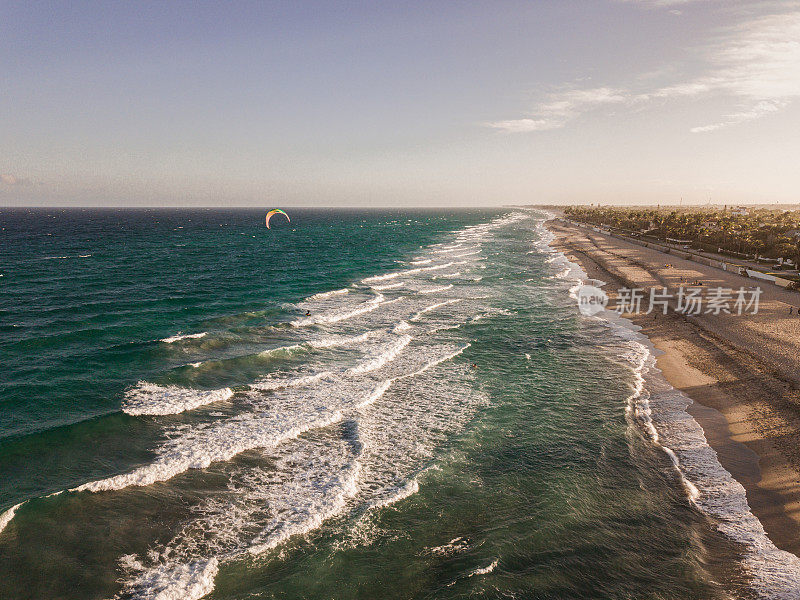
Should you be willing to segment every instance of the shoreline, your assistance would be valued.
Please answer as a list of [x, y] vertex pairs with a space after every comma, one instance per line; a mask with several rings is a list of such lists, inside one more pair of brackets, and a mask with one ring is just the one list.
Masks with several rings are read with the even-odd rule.
[[[656, 364], [669, 384], [693, 401], [686, 410], [699, 424], [722, 466], [744, 487], [751, 511], [758, 518], [771, 541], [779, 548], [800, 556], [800, 455], [788, 450], [800, 448], [800, 429], [798, 381], [784, 376], [792, 370], [783, 364], [776, 368], [774, 352], [758, 352], [762, 346], [756, 343], [741, 347], [741, 338], [752, 339], [752, 331], [743, 331], [735, 319], [745, 319], [751, 316], [725, 316], [728, 320], [697, 317], [688, 318], [672, 310], [666, 315], [626, 315], [651, 342], [658, 352]], [[706, 281], [739, 277], [696, 264], [650, 249], [639, 247], [586, 229], [549, 221], [546, 225], [556, 239], [550, 244], [580, 266], [590, 278], [607, 282], [606, 291], [613, 298], [611, 290], [621, 287], [658, 287], [696, 278]], [[774, 311], [781, 311], [785, 299], [765, 292], [765, 319]], [[777, 342], [766, 334], [764, 344], [768, 348]], [[785, 337], [791, 338], [794, 328], [789, 328]], [[670, 278], [664, 269], [676, 271]], [[789, 367], [800, 366], [796, 360]]]

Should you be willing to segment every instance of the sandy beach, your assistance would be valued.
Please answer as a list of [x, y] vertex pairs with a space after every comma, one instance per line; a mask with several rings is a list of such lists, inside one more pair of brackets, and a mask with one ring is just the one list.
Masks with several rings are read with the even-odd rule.
[[615, 305], [615, 291], [623, 286], [643, 288], [666, 287], [672, 292], [699, 280], [706, 289], [720, 287], [736, 290], [758, 286], [762, 289], [758, 314], [703, 314], [689, 317], [675, 311], [672, 303], [668, 314], [630, 316], [661, 352], [657, 364], [669, 382], [695, 401], [688, 410], [704, 429], [707, 440], [717, 453], [721, 464], [746, 488], [748, 503], [777, 547], [800, 554], [800, 368], [800, 317], [797, 312], [800, 301], [798, 293], [644, 247], [588, 229], [551, 221], [548, 226], [557, 237], [555, 245], [584, 269], [589, 277], [608, 282], [604, 288]]

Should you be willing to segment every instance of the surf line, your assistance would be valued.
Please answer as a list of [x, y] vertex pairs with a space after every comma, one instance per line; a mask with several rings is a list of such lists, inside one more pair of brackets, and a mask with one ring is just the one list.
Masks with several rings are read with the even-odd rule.
[[[32, 500], [31, 498], [20, 502], [0, 514], [0, 534], [14, 518], [19, 508]], [[62, 494], [63, 490], [42, 496], [39, 498], [47, 498]]]
[[[374, 310], [383, 304], [387, 304], [399, 301], [403, 297], [387, 302], [379, 293], [376, 297], [366, 302], [360, 307], [348, 313], [331, 315], [325, 319], [305, 319], [292, 322], [293, 326], [297, 327], [309, 324], [338, 322], [366, 312]], [[388, 390], [393, 382], [403, 378], [415, 376], [444, 361], [461, 354], [471, 344], [467, 344], [456, 352], [439, 360], [433, 361], [419, 370], [413, 373], [401, 375], [379, 385], [368, 398], [369, 402], [360, 404], [365, 406], [372, 403]], [[459, 264], [465, 264], [465, 261], [460, 261], [392, 273], [367, 278], [362, 282], [375, 281], [381, 281], [419, 272], [443, 269]], [[16, 504], [0, 514], [0, 534], [13, 519], [20, 507], [32, 499], [28, 499]], [[99, 491], [103, 488], [102, 483], [109, 483], [109, 480], [98, 480], [71, 489], [68, 491]], [[180, 333], [160, 341], [172, 343], [181, 339], [202, 338], [208, 333], [203, 332], [199, 334], [189, 334], [185, 336]], [[415, 321], [423, 314], [443, 305], [462, 301], [460, 299], [454, 299], [425, 308], [409, 320]], [[331, 295], [345, 294], [344, 290], [335, 290], [309, 297], [314, 299]], [[484, 231], [491, 228], [484, 225], [464, 228], [467, 231]], [[458, 248], [453, 246], [446, 248], [447, 252], [464, 251], [463, 244], [458, 244]], [[338, 411], [329, 422], [334, 422], [342, 417]], [[42, 497], [48, 497], [65, 493], [63, 490]], [[285, 439], [292, 438], [292, 432]], [[395, 287], [394, 284], [385, 288]], [[493, 224], [501, 220], [496, 219]], [[321, 423], [313, 423], [317, 426]]]
[[372, 282], [384, 281], [418, 273], [437, 270], [447, 268], [459, 263], [449, 262], [440, 265], [436, 265], [428, 267], [420, 267], [412, 269], [368, 277], [362, 280], [361, 282], [368, 285]]
[[393, 377], [385, 380], [378, 384], [367, 398], [355, 406], [355, 409], [359, 411], [369, 406], [382, 397], [395, 382], [404, 379], [414, 377], [421, 374], [434, 367], [463, 353], [472, 344], [467, 343], [455, 351], [451, 353], [435, 359], [426, 364], [418, 370]]
[[411, 321], [417, 321], [426, 313], [434, 310], [443, 306], [463, 301], [460, 298], [458, 299], [453, 299], [445, 301], [440, 303], [434, 304], [422, 309], [409, 319]]
[[[622, 357], [629, 362], [635, 374], [635, 381], [626, 412], [638, 431], [644, 430], [644, 438], [665, 453], [676, 471], [688, 500], [704, 514], [714, 518], [719, 532], [743, 546], [744, 551], [740, 560], [744, 571], [752, 577], [750, 587], [758, 597], [795, 597], [800, 579], [800, 561], [796, 555], [777, 548], [767, 535], [761, 523], [751, 510], [747, 500], [745, 488], [722, 466], [716, 454], [710, 446], [700, 425], [686, 411], [686, 406], [692, 402], [687, 396], [663, 380], [656, 392], [648, 389], [645, 374], [658, 380], [664, 377], [655, 365], [652, 341], [644, 335], [634, 330], [625, 319], [594, 317], [609, 325], [616, 336], [634, 344], [638, 360]], [[548, 243], [555, 237], [544, 229], [543, 220], [536, 223], [542, 241], [536, 246], [542, 253], [551, 252], [557, 257], [552, 263], [570, 265], [578, 275], [576, 281], [586, 280], [586, 275], [580, 267], [567, 259], [565, 255], [552, 249]], [[671, 426], [659, 432], [652, 418], [652, 401], [656, 399], [656, 411], [664, 418], [671, 414]], [[694, 473], [693, 482], [689, 478], [690, 473]]]
[[[359, 490], [358, 483], [362, 468], [358, 454], [351, 467], [339, 476], [339, 488], [331, 503], [318, 512], [297, 523], [285, 524], [281, 523], [272, 528], [267, 536], [259, 535], [250, 546], [227, 552], [219, 556], [198, 559], [190, 563], [173, 565], [163, 573], [169, 577], [167, 591], [181, 591], [188, 600], [198, 600], [213, 592], [215, 578], [218, 573], [220, 564], [249, 555], [256, 556], [277, 547], [293, 537], [306, 534], [319, 527], [328, 520], [340, 514], [346, 509], [348, 501], [357, 495]], [[418, 375], [464, 352], [471, 345], [467, 343], [454, 351], [430, 361], [418, 370], [388, 379], [378, 384], [365, 400], [356, 406], [356, 410], [361, 411], [378, 399], [387, 391], [393, 382]], [[380, 509], [400, 501], [418, 492], [419, 484], [416, 476], [396, 488], [391, 496], [371, 503], [366, 510]], [[127, 589], [135, 591], [138, 581], [134, 581]], [[186, 590], [191, 590], [190, 594], [185, 594]]]
[[327, 324], [334, 323], [349, 319], [355, 316], [376, 310], [380, 307], [402, 300], [402, 296], [389, 301], [385, 300], [384, 294], [378, 293], [375, 297], [363, 303], [357, 307], [345, 312], [337, 312], [325, 314], [317, 317], [310, 317], [296, 320], [289, 323], [294, 327], [300, 327], [317, 324]]

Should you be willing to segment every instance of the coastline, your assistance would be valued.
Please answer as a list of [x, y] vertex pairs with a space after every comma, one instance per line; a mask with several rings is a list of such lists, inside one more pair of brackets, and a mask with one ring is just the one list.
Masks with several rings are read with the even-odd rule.
[[[658, 352], [656, 364], [667, 382], [692, 400], [687, 411], [702, 428], [706, 438], [722, 465], [745, 489], [748, 504], [775, 546], [796, 555], [800, 554], [800, 433], [798, 380], [791, 375], [797, 375], [798, 359], [787, 363], [786, 356], [800, 357], [800, 348], [795, 340], [800, 340], [800, 319], [778, 323], [784, 335], [776, 336], [775, 328], [765, 327], [763, 321], [784, 312], [787, 291], [763, 290], [763, 312], [744, 326], [750, 316], [686, 317], [671, 310], [668, 315], [626, 315], [650, 341]], [[556, 239], [550, 244], [584, 269], [588, 277], [608, 282], [605, 291], [613, 298], [612, 290], [625, 286], [646, 288], [665, 285], [676, 289], [682, 280], [701, 279], [713, 286], [721, 285], [733, 288], [748, 284], [748, 279], [641, 247], [585, 229], [550, 221], [546, 225]]]

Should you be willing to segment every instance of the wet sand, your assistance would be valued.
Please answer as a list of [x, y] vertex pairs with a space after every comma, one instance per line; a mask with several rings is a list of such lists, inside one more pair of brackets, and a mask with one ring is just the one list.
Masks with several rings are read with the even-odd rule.
[[695, 401], [688, 410], [703, 428], [708, 442], [717, 453], [721, 463], [746, 489], [748, 502], [776, 547], [800, 555], [800, 317], [788, 308], [800, 306], [800, 293], [784, 290], [772, 285], [683, 259], [584, 228], [553, 221], [547, 224], [557, 237], [555, 245], [583, 268], [589, 277], [608, 282], [604, 288], [615, 305], [615, 290], [623, 286], [645, 288], [665, 286], [672, 292], [699, 279], [707, 287], [738, 288], [759, 286], [762, 290], [758, 314], [685, 316], [670, 309], [667, 315], [624, 315], [639, 325], [661, 353], [656, 362], [668, 381]]

